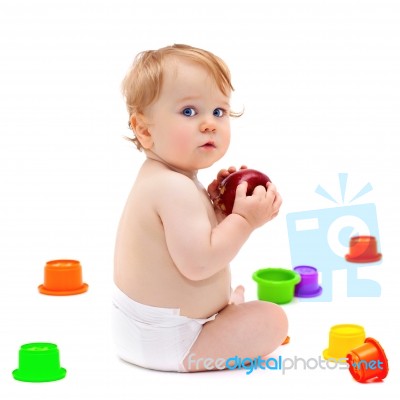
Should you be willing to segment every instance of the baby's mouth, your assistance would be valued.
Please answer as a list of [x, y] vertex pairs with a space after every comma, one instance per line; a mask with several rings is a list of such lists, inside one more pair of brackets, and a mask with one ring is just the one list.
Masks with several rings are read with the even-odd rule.
[[211, 149], [212, 148], [216, 148], [216, 147], [213, 141], [210, 141], [201, 146], [203, 148], [207, 148]]

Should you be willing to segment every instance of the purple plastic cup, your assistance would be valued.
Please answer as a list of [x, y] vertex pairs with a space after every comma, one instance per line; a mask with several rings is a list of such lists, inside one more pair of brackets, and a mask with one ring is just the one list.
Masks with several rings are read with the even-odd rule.
[[318, 284], [318, 270], [311, 266], [298, 266], [293, 269], [302, 277], [300, 283], [296, 285], [295, 290], [295, 296], [302, 298], [307, 298], [319, 296], [322, 292], [322, 288]]

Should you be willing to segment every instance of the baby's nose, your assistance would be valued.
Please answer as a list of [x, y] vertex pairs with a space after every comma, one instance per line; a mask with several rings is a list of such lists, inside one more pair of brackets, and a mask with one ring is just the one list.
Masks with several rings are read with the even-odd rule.
[[200, 127], [200, 131], [203, 133], [213, 133], [216, 131], [216, 127], [215, 124], [210, 121], [206, 121], [202, 123]]

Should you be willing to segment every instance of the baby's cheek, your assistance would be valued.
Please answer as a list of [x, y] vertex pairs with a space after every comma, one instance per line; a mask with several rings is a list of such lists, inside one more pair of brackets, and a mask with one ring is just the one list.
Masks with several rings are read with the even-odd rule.
[[174, 141], [178, 150], [181, 151], [187, 151], [190, 147], [191, 146], [193, 141], [188, 133], [188, 131], [182, 128], [178, 130], [180, 131], [175, 132], [176, 138]]

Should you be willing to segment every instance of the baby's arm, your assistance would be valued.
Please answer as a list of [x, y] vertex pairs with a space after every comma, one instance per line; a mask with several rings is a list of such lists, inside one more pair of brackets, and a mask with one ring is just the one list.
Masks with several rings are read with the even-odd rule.
[[157, 199], [156, 206], [164, 228], [167, 246], [170, 254], [177, 267], [183, 275], [192, 280], [201, 280], [210, 277], [228, 265], [248, 238], [253, 230], [262, 225], [272, 218], [279, 208], [280, 203], [274, 186], [269, 186], [267, 191], [261, 186], [255, 189], [252, 196], [246, 196], [246, 182], [238, 186], [233, 213], [228, 216], [219, 224], [213, 228], [210, 222], [205, 205], [194, 182], [182, 175], [174, 173], [163, 180], [161, 194]]

